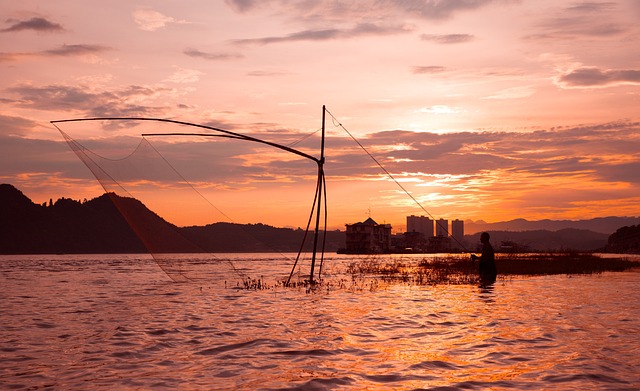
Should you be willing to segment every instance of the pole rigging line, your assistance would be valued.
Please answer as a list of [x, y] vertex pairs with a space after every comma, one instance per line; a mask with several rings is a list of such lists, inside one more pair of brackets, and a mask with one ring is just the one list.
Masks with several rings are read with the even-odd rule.
[[206, 125], [197, 124], [183, 121], [161, 118], [137, 117], [96, 117], [94, 118], [72, 119], [58, 120], [50, 121], [52, 124], [68, 122], [95, 121], [113, 121], [117, 120], [126, 121], [149, 121], [162, 122], [195, 127], [211, 130], [222, 133], [223, 135], [200, 133], [181, 133], [177, 132], [171, 133], [154, 133], [142, 134], [143, 137], [148, 136], [192, 136], [215, 137], [223, 137], [240, 139], [268, 145], [306, 158], [314, 161], [321, 165], [320, 159], [290, 147], [234, 132]]
[[[398, 180], [396, 180], [394, 176], [369, 152], [359, 140], [355, 138], [352, 133], [348, 131], [332, 113], [327, 109], [326, 112], [332, 117], [332, 121], [334, 124], [334, 126], [342, 128], [359, 147], [368, 155], [389, 178], [408, 196], [430, 217], [442, 228], [448, 233], [447, 227], [442, 227], [439, 222], [435, 218]], [[452, 236], [450, 237], [463, 248], [465, 252], [469, 252], [465, 245], [456, 238]]]

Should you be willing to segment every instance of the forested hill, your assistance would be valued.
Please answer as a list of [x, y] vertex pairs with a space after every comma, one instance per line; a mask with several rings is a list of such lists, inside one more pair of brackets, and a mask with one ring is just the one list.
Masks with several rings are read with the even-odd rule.
[[607, 252], [620, 253], [631, 253], [640, 254], [640, 225], [636, 225], [634, 226], [626, 226], [619, 229], [608, 238]]
[[[19, 190], [9, 184], [0, 184], [0, 253], [9, 254], [101, 253], [143, 253], [148, 251], [115, 206], [107, 194], [84, 202], [63, 198], [45, 205], [35, 204]], [[216, 223], [202, 227], [177, 227], [167, 222], [150, 210], [140, 201], [133, 199], [122, 199], [134, 213], [141, 215], [150, 226], [162, 227], [158, 232], [168, 229], [175, 230], [192, 241], [198, 249], [204, 252], [298, 252], [305, 231], [285, 228], [277, 228], [262, 224], [247, 224]], [[335, 251], [344, 245], [344, 232], [330, 231], [327, 234], [326, 251]], [[167, 252], [193, 252], [195, 247], [183, 248], [174, 248], [167, 249]], [[305, 250], [311, 249], [312, 243], [311, 238], [307, 238]]]
[[10, 185], [2, 184], [0, 188], [0, 213], [2, 217], [0, 224], [0, 252], [7, 254], [16, 253], [131, 253], [146, 252], [145, 248], [106, 194], [85, 203], [63, 198], [47, 205], [36, 205], [17, 189]]

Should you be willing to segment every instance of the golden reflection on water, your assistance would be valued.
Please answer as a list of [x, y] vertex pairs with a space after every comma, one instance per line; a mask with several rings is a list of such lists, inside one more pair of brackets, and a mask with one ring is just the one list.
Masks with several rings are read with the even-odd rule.
[[631, 388], [639, 383], [637, 369], [640, 365], [636, 336], [640, 333], [640, 302], [637, 289], [640, 273], [634, 272], [570, 278], [558, 276], [500, 280], [492, 287], [469, 285], [414, 286], [406, 284], [386, 284], [373, 291], [342, 289], [308, 293], [303, 289], [239, 290], [210, 285], [178, 284], [169, 281], [149, 259], [118, 256], [97, 256], [91, 259], [64, 258], [54, 261], [2, 260], [0, 264], [2, 316], [0, 327], [0, 388], [36, 388], [83, 389], [88, 384], [121, 389], [236, 389], [337, 387], [341, 389], [409, 389], [445, 386], [464, 388], [523, 389]]

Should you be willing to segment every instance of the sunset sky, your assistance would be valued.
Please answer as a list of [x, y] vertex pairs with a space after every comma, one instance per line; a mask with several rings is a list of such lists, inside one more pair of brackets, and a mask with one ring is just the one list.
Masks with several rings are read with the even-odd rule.
[[[323, 104], [336, 119], [327, 114], [327, 179], [330, 229], [371, 217], [403, 231], [407, 214], [431, 214], [434, 218], [495, 221], [515, 219], [579, 219], [610, 216], [639, 216], [640, 194], [640, 0], [591, 1], [525, 0], [326, 1], [250, 0], [203, 1], [0, 1], [0, 182], [15, 185], [37, 204], [56, 198], [91, 199], [105, 192], [49, 120], [108, 116], [168, 118], [218, 127], [299, 148], [317, 155]], [[313, 195], [315, 164], [256, 144], [197, 138], [153, 138], [147, 140], [208, 202], [232, 221], [296, 227], [305, 225]], [[127, 172], [122, 184], [158, 214], [179, 225], [210, 223], [220, 217], [194, 209], [194, 204], [173, 191], [178, 186], [163, 173], [145, 178]], [[134, 151], [145, 125], [100, 127], [98, 123], [85, 126], [61, 125], [61, 130], [110, 159], [121, 159]], [[422, 209], [365, 154], [349, 133], [422, 205]], [[151, 131], [198, 131], [162, 126]]]

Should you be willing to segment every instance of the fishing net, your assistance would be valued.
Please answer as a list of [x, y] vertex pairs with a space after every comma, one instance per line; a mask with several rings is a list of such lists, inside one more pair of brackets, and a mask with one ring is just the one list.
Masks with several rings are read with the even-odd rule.
[[[176, 282], [223, 283], [228, 286], [259, 288], [282, 284], [286, 286], [312, 285], [322, 278], [325, 244], [330, 233], [325, 227], [367, 220], [373, 209], [384, 210], [388, 216], [412, 215], [416, 210], [436, 220], [420, 203], [416, 184], [399, 162], [406, 160], [382, 140], [370, 139], [374, 146], [368, 149], [323, 107], [323, 127], [307, 134], [292, 131], [255, 129], [252, 133], [242, 133], [173, 120], [146, 118], [79, 119], [52, 121], [72, 149], [98, 180], [113, 203], [163, 271]], [[332, 202], [332, 214], [343, 221], [328, 223], [324, 159], [325, 146], [330, 152], [331, 174], [328, 180], [332, 198], [341, 200], [337, 208]], [[325, 137], [325, 113], [331, 117], [330, 137]], [[290, 232], [283, 236], [273, 232], [284, 224]], [[234, 257], [224, 253], [252, 253], [250, 257]], [[461, 249], [468, 250], [457, 238], [451, 237]], [[439, 226], [448, 237], [447, 225]], [[450, 239], [442, 240], [450, 248]], [[346, 243], [343, 235], [340, 244]], [[382, 225], [389, 226], [383, 218]]]
[[[319, 155], [317, 139], [306, 137], [301, 143], [299, 134], [280, 133], [268, 135], [272, 141], [260, 142], [265, 135], [246, 136], [214, 128], [165, 120], [141, 119], [92, 119], [52, 121], [70, 147], [97, 179], [113, 203], [161, 269], [175, 282], [221, 283], [239, 286], [267, 284], [262, 280], [267, 276], [275, 283], [296, 283], [310, 278], [309, 268], [315, 260], [314, 248], [321, 252], [322, 239], [309, 232], [310, 223], [321, 215], [317, 208], [324, 180], [318, 171], [318, 165], [305, 156]], [[274, 253], [273, 262], [264, 269], [266, 262], [261, 262], [261, 269], [244, 261], [240, 264], [230, 255], [220, 256], [219, 251]], [[276, 221], [286, 213], [287, 221], [298, 221], [298, 226], [289, 228], [287, 238], [295, 237], [299, 243], [283, 243], [268, 226], [256, 222]], [[294, 246], [298, 255], [290, 255]]]

